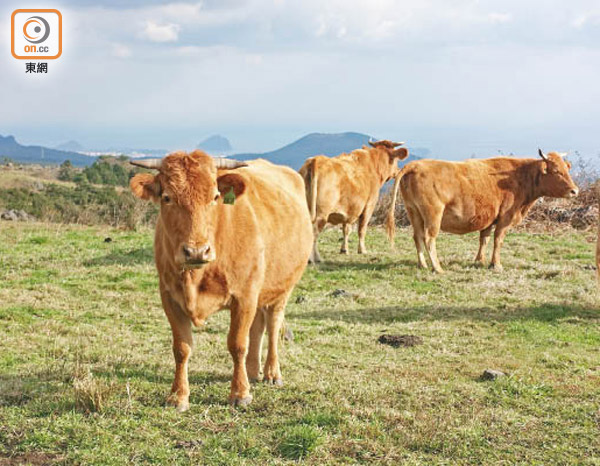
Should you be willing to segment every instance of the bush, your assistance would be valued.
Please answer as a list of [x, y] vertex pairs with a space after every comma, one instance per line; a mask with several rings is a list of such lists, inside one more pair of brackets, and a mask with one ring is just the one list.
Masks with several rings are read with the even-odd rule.
[[113, 159], [109, 159], [102, 157], [95, 161], [90, 167], [86, 167], [80, 175], [75, 181], [80, 182], [86, 181], [90, 183], [114, 186], [127, 186], [131, 177], [136, 171], [132, 168], [126, 168], [125, 164], [129, 159], [123, 156]]
[[40, 220], [63, 223], [77, 223], [89, 225], [96, 224], [108, 224], [115, 227], [123, 227], [133, 229], [141, 225], [154, 223], [157, 213], [156, 205], [136, 199], [129, 191], [119, 191], [113, 187], [106, 186], [102, 187], [94, 186], [83, 180], [75, 188], [52, 184], [48, 184], [43, 191], [37, 192], [22, 188], [0, 189], [0, 206], [9, 209], [23, 209]]

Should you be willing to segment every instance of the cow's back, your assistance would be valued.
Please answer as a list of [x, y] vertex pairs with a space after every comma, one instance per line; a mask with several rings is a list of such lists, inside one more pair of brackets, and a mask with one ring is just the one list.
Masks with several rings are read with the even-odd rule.
[[308, 205], [311, 206], [312, 184], [316, 182], [315, 216], [328, 221], [333, 224], [344, 223], [354, 223], [363, 211], [367, 202], [373, 195], [377, 195], [379, 187], [369, 174], [368, 168], [357, 162], [357, 157], [364, 155], [362, 150], [357, 150], [350, 154], [342, 154], [336, 157], [316, 156], [308, 159], [300, 170], [306, 184], [306, 196]]
[[510, 159], [504, 158], [482, 160], [473, 159], [459, 162], [453, 162], [427, 159], [411, 162], [404, 167], [401, 182], [402, 195], [406, 204], [413, 205], [423, 213], [427, 211], [427, 203], [443, 207], [442, 230], [455, 233], [464, 233], [484, 229], [492, 223], [500, 211], [506, 189], [509, 189], [506, 179], [510, 179], [509, 173], [514, 169]]
[[236, 173], [243, 176], [247, 182], [244, 203], [250, 208], [255, 219], [263, 250], [256, 252], [264, 254], [265, 272], [263, 288], [266, 300], [271, 292], [275, 295], [281, 290], [293, 286], [300, 277], [308, 261], [312, 244], [312, 227], [305, 197], [304, 184], [300, 175], [290, 168], [273, 164], [265, 160], [260, 159], [248, 162], [248, 167], [237, 169]]

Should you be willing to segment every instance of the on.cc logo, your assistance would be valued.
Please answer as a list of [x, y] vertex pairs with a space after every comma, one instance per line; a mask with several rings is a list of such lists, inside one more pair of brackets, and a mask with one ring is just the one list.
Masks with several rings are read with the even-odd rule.
[[39, 16], [34, 16], [29, 18], [28, 18], [23, 27], [23, 31], [25, 39], [29, 42], [33, 44], [39, 44], [44, 42], [48, 37], [50, 33], [50, 26], [48, 22], [43, 18]]

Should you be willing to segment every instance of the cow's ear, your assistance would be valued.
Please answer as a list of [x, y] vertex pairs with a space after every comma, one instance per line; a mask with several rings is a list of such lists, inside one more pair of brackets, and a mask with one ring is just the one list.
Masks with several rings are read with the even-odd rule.
[[407, 158], [409, 154], [409, 152], [407, 148], [402, 147], [402, 148], [395, 149], [392, 153], [393, 155], [393, 157], [398, 158], [401, 160], [403, 160]]
[[220, 193], [224, 195], [229, 192], [233, 189], [233, 193], [236, 198], [240, 196], [245, 192], [246, 188], [246, 183], [243, 177], [237, 174], [233, 173], [227, 173], [217, 178], [218, 189]]
[[145, 200], [150, 200], [154, 202], [158, 202], [160, 198], [160, 184], [156, 178], [156, 176], [149, 173], [141, 173], [134, 176], [130, 181], [130, 187], [134, 195], [139, 198]]

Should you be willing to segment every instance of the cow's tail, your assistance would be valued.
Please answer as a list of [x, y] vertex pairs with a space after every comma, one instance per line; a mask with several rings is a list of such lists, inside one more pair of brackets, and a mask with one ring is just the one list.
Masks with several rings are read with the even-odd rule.
[[312, 222], [315, 222], [317, 214], [316, 210], [317, 198], [318, 176], [318, 172], [316, 169], [316, 162], [313, 158], [309, 163], [307, 167], [307, 175], [306, 179], [307, 183], [307, 200]]
[[395, 180], [392, 194], [392, 198], [388, 214], [386, 218], [386, 229], [387, 235], [391, 245], [391, 249], [395, 249], [395, 245], [394, 241], [395, 235], [395, 211], [399, 188], [401, 180], [404, 174], [404, 168], [397, 173]]

